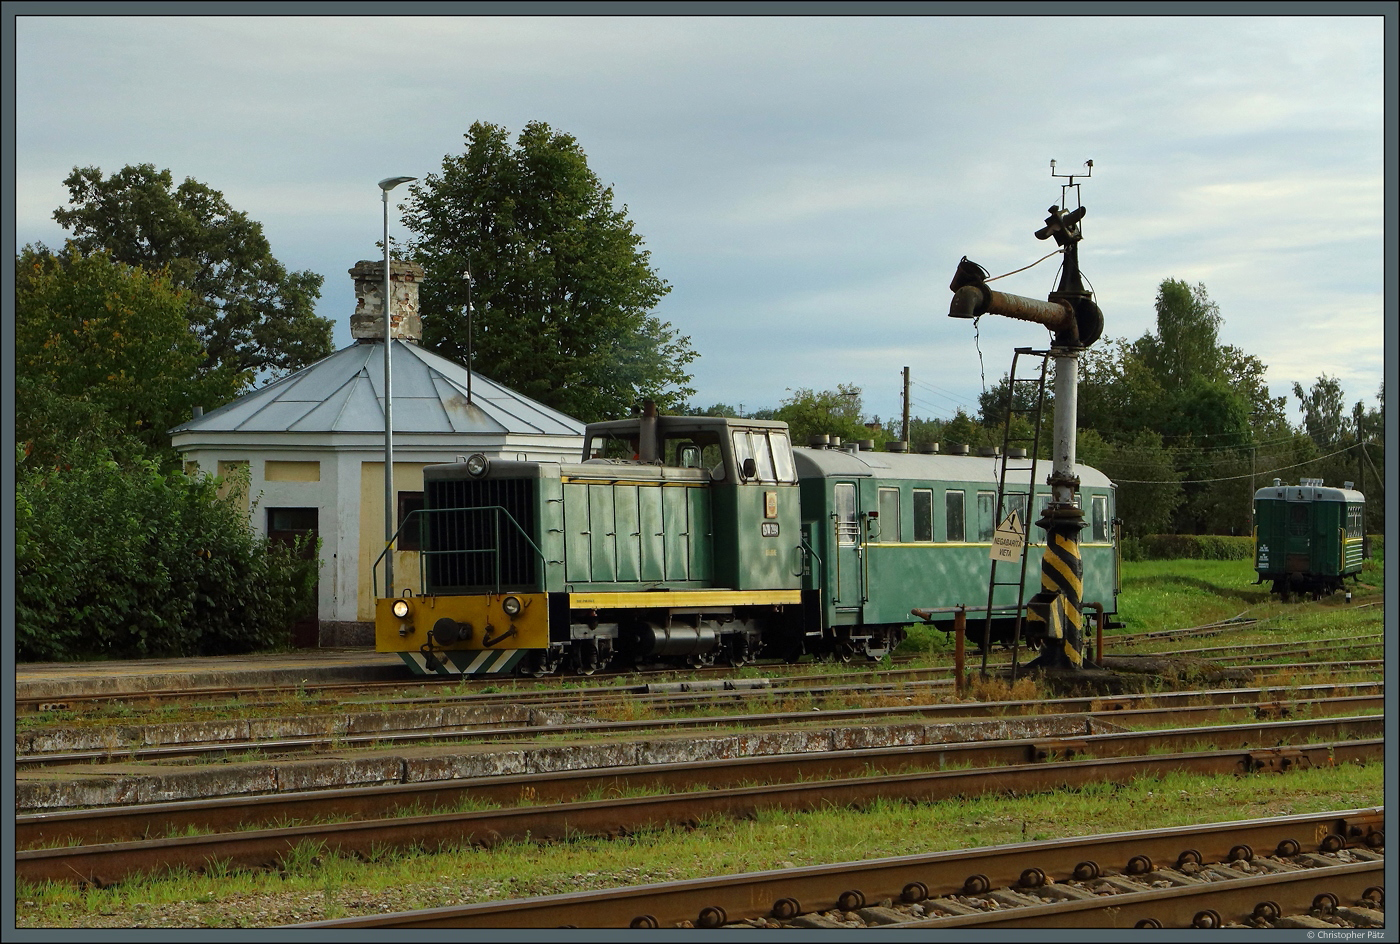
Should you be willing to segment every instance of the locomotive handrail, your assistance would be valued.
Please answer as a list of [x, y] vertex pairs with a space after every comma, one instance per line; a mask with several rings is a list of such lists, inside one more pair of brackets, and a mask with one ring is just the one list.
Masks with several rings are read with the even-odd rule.
[[[815, 577], [822, 573], [823, 562], [821, 557], [809, 542], [805, 536], [799, 536], [799, 547], [803, 549], [814, 558], [815, 558], [818, 566], [812, 569], [811, 573]], [[819, 584], [812, 589], [821, 589], [819, 580], [814, 579], [814, 584]], [[794, 576], [802, 576], [802, 574], [798, 574]]]
[[543, 552], [506, 507], [498, 505], [432, 509], [416, 509], [408, 515], [386, 544], [385, 548], [371, 565], [374, 597], [379, 598], [377, 568], [404, 529], [416, 515], [442, 514], [456, 512], [472, 512], [495, 511], [492, 547], [467, 550], [439, 551], [420, 550], [420, 571], [419, 588], [425, 586], [426, 559], [430, 555], [452, 553], [490, 553], [495, 554], [495, 590], [500, 593], [500, 516], [502, 512], [528, 544], [542, 564], [546, 564]]

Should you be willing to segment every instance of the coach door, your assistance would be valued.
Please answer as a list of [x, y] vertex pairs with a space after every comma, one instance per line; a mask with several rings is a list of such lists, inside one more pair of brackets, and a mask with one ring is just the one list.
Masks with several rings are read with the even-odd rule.
[[1288, 502], [1285, 551], [1285, 571], [1291, 573], [1308, 573], [1315, 569], [1311, 559], [1312, 531], [1313, 523], [1312, 518], [1313, 504], [1302, 500], [1302, 491], [1299, 495], [1300, 500], [1296, 502]]
[[837, 610], [858, 611], [862, 601], [862, 553], [855, 483], [839, 482], [834, 485], [833, 512], [830, 519], [833, 532], [835, 579], [835, 593], [832, 600]]

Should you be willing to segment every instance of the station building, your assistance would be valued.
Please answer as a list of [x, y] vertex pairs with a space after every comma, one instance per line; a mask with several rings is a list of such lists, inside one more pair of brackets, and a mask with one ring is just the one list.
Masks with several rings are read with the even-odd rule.
[[[383, 591], [384, 566], [373, 567], [384, 548], [384, 379], [383, 262], [361, 261], [351, 271], [358, 303], [350, 322], [354, 343], [311, 365], [172, 429], [172, 440], [190, 474], [215, 474], [225, 478], [224, 491], [247, 505], [253, 529], [278, 541], [310, 533], [321, 539], [317, 614], [294, 629], [294, 643], [302, 647], [372, 645], [375, 574]], [[417, 289], [425, 271], [415, 264], [396, 261], [391, 266], [393, 306], [391, 357], [393, 407], [394, 483], [399, 524], [422, 503], [422, 467], [452, 461], [476, 452], [511, 459], [574, 461], [582, 451], [584, 424], [461, 366], [422, 348]], [[406, 531], [394, 552], [395, 591], [418, 587], [419, 559], [415, 537]]]

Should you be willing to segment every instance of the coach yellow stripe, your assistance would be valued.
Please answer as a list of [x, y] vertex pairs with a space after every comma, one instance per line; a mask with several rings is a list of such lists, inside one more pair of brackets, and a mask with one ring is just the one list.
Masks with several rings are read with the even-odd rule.
[[755, 591], [698, 590], [694, 591], [665, 591], [569, 593], [569, 605], [571, 609], [678, 607], [795, 604], [801, 603], [801, 590]]

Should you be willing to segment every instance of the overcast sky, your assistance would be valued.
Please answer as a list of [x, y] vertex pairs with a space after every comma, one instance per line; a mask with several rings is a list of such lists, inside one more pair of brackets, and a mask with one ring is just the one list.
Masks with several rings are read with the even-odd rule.
[[[152, 163], [221, 190], [232, 206], [261, 222], [279, 261], [326, 276], [317, 312], [336, 321], [336, 347], [347, 345], [354, 300], [348, 268], [379, 253], [381, 177], [435, 173], [476, 119], [504, 125], [514, 135], [532, 119], [577, 136], [595, 172], [627, 208], [659, 274], [673, 287], [656, 312], [693, 340], [695, 403], [774, 407], [795, 388], [858, 384], [869, 418], [899, 415], [902, 367], [912, 367], [915, 415], [948, 418], [1009, 369], [1013, 347], [1047, 343], [1043, 328], [992, 316], [973, 323], [947, 318], [950, 276], [964, 253], [997, 275], [1030, 263], [1054, 247], [1032, 236], [1062, 192], [1049, 163], [1066, 173], [1093, 159], [1093, 177], [1083, 182], [1082, 268], [1105, 315], [1105, 336], [1135, 338], [1153, 329], [1156, 287], [1167, 277], [1203, 283], [1225, 318], [1219, 338], [1261, 358], [1274, 396], [1326, 373], [1339, 378], [1349, 401], [1374, 402], [1383, 366], [1383, 19], [1379, 17], [385, 17], [29, 17], [17, 20], [17, 240], [63, 244], [52, 211], [67, 202], [62, 180], [76, 166]], [[1042, 298], [1055, 286], [1056, 258], [997, 284], [1002, 290]]]

